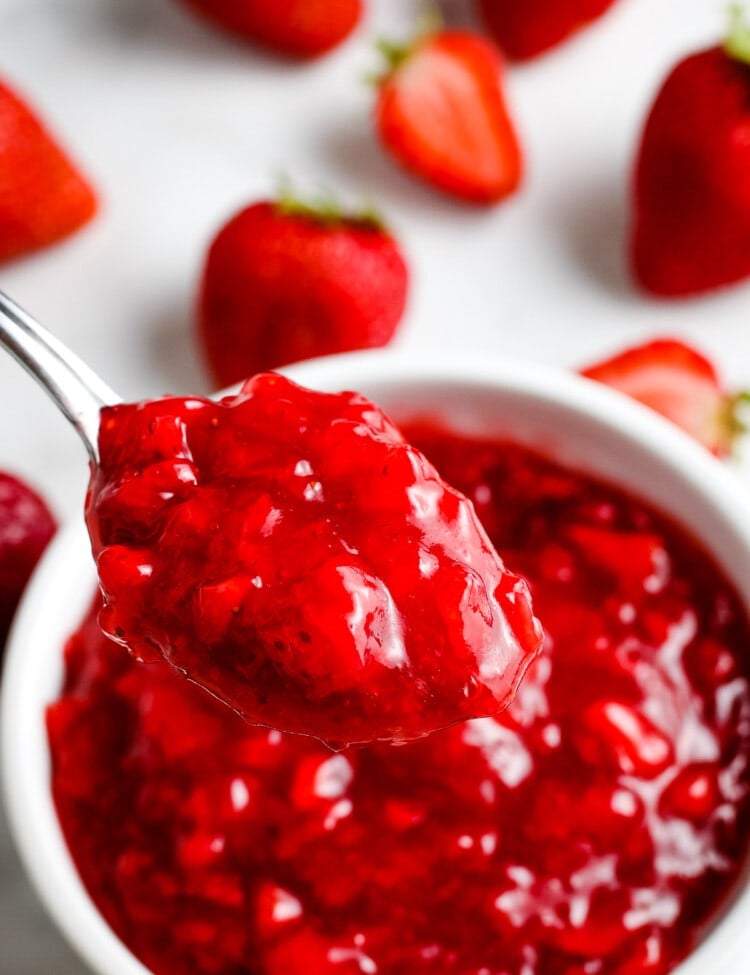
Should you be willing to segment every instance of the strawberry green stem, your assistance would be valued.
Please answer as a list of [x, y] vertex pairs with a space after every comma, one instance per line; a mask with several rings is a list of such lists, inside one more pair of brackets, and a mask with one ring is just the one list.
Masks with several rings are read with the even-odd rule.
[[744, 414], [750, 417], [750, 391], [741, 391], [728, 396], [724, 402], [722, 412], [722, 420], [721, 427], [724, 432], [727, 453], [731, 451], [732, 446], [739, 437], [747, 434], [750, 428]]
[[396, 42], [385, 39], [381, 39], [376, 42], [376, 48], [385, 60], [385, 67], [372, 80], [377, 84], [381, 83], [397, 71], [409, 58], [418, 46], [424, 41], [444, 28], [444, 21], [438, 8], [430, 5], [419, 19], [417, 31], [413, 37], [407, 42]]
[[729, 33], [725, 45], [725, 50], [730, 57], [750, 65], [750, 24], [742, 6], [734, 3], [730, 9], [730, 22]]
[[355, 223], [360, 226], [380, 231], [385, 231], [384, 222], [374, 204], [370, 200], [356, 210], [346, 210], [332, 192], [326, 191], [315, 197], [304, 199], [295, 192], [288, 180], [282, 180], [276, 199], [276, 208], [282, 215], [299, 217], [326, 225], [345, 223]]
[[413, 43], [401, 43], [393, 42], [385, 39], [381, 39], [376, 42], [376, 47], [378, 51], [383, 57], [386, 63], [383, 73], [386, 76], [396, 71], [409, 57], [413, 49]]

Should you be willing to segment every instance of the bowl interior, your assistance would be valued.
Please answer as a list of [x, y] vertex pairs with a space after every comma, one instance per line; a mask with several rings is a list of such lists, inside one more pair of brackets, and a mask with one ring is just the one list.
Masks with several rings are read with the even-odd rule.
[[[445, 422], [463, 432], [511, 438], [622, 486], [668, 512], [702, 540], [737, 587], [750, 611], [750, 509], [733, 477], [699, 447], [658, 417], [608, 390], [553, 370], [519, 363], [435, 362], [418, 366], [389, 354], [369, 353], [308, 362], [287, 372], [297, 381], [323, 390], [358, 389], [383, 405], [396, 420], [427, 419]], [[62, 677], [62, 646], [77, 627], [95, 591], [95, 573], [81, 517], [60, 534], [43, 559], [26, 594], [8, 644], [1, 700], [2, 770], [11, 826], [27, 869], [50, 913], [92, 969], [105, 975], [147, 975], [147, 971], [109, 930], [81, 885], [61, 833], [49, 790], [49, 759], [44, 718], [45, 707], [57, 697]], [[750, 943], [750, 889], [739, 895], [703, 944], [679, 967], [679, 975], [740, 975]]]

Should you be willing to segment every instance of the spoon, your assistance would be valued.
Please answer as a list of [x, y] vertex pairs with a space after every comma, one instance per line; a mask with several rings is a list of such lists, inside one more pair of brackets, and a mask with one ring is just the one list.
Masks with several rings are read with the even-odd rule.
[[409, 740], [469, 718], [497, 713], [510, 703], [522, 674], [541, 646], [542, 630], [533, 616], [525, 582], [504, 567], [468, 500], [448, 485], [375, 404], [356, 393], [327, 394], [301, 388], [279, 374], [260, 374], [247, 382], [239, 394], [219, 400], [169, 397], [127, 405], [82, 361], [8, 297], [0, 292], [0, 342], [48, 393], [79, 434], [92, 460], [86, 517], [104, 600], [98, 621], [107, 634], [144, 661], [161, 658], [255, 724], [316, 736], [335, 748], [353, 742]]
[[98, 465], [98, 433], [101, 407], [118, 404], [122, 400], [91, 368], [8, 296], [0, 290], [0, 343], [46, 391], [73, 426], [83, 442], [94, 465]]

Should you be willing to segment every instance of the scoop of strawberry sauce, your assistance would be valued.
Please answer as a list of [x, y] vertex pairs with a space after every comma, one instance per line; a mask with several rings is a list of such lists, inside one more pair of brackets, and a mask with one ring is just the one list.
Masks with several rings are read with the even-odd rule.
[[100, 433], [100, 467], [93, 472], [86, 514], [105, 603], [99, 621], [106, 632], [142, 660], [162, 658], [254, 723], [318, 737], [334, 747], [374, 740], [410, 740], [470, 717], [497, 713], [510, 703], [527, 666], [540, 649], [542, 630], [533, 615], [526, 582], [505, 569], [466, 498], [443, 482], [434, 467], [403, 436], [379, 408], [357, 393], [326, 394], [307, 390], [274, 373], [249, 379], [238, 394], [217, 402], [195, 398], [170, 398], [103, 409]]

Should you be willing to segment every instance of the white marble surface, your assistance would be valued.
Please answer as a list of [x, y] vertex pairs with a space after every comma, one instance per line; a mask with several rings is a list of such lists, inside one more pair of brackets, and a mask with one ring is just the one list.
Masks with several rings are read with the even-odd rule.
[[[657, 303], [634, 292], [624, 268], [628, 175], [640, 125], [656, 85], [680, 55], [714, 42], [723, 28], [724, 0], [680, 0], [678, 16], [674, 0], [621, 0], [600, 24], [541, 61], [511, 71], [507, 90], [528, 156], [524, 190], [500, 208], [481, 212], [453, 204], [404, 177], [379, 151], [368, 122], [372, 93], [360, 80], [378, 63], [371, 50], [374, 37], [407, 31], [423, 7], [422, 0], [369, 0], [366, 20], [352, 41], [320, 63], [293, 67], [213, 34], [181, 11], [175, 0], [0, 0], [0, 74], [34, 104], [100, 190], [103, 205], [96, 221], [65, 244], [0, 269], [0, 285], [87, 359], [125, 398], [166, 392], [208, 391], [192, 336], [191, 311], [198, 272], [209, 237], [235, 209], [271, 191], [283, 172], [305, 188], [334, 187], [353, 199], [372, 195], [402, 242], [413, 271], [412, 300], [397, 343], [415, 357], [426, 347], [464, 348], [575, 366], [650, 335], [673, 334], [695, 342], [714, 358], [731, 385], [750, 387], [750, 284], [690, 302]], [[39, 485], [61, 517], [78, 516], [87, 476], [85, 454], [62, 419], [18, 367], [3, 357], [0, 361], [0, 467], [18, 472]], [[6, 975], [82, 975], [83, 969], [57, 937], [27, 889], [0, 821], [0, 970]], [[446, 0], [445, 9], [468, 24], [470, 0]]]

